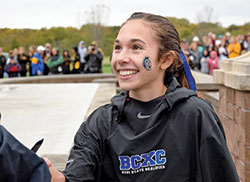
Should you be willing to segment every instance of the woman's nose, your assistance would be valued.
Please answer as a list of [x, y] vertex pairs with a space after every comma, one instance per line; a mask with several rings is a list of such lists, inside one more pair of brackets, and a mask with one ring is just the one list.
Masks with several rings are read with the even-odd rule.
[[129, 55], [127, 51], [126, 50], [122, 50], [119, 54], [117, 58], [119, 63], [121, 64], [125, 63], [129, 63], [130, 61], [131, 60]]

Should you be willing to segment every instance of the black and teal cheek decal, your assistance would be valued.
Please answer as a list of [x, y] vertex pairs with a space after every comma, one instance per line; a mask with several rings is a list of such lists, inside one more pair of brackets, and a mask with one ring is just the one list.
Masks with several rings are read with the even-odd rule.
[[146, 70], [149, 71], [152, 69], [152, 63], [149, 58], [149, 56], [146, 56], [143, 60], [143, 65]]

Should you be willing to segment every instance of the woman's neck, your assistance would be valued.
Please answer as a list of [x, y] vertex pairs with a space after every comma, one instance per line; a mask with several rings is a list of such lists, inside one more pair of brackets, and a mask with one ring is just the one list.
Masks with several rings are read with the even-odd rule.
[[168, 88], [164, 85], [163, 85], [156, 88], [150, 88], [146, 89], [134, 90], [129, 91], [129, 93], [130, 97], [138, 100], [146, 102], [152, 100], [165, 94], [167, 89]]

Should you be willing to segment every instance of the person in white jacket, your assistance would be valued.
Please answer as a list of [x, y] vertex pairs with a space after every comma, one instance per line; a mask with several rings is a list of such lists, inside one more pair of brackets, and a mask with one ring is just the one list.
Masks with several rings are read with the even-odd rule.
[[81, 68], [81, 72], [84, 72], [84, 68], [85, 66], [86, 60], [84, 59], [87, 54], [88, 54], [88, 50], [87, 49], [85, 46], [85, 42], [84, 41], [80, 41], [78, 47], [78, 51], [80, 55], [80, 60], [81, 66], [80, 70]]

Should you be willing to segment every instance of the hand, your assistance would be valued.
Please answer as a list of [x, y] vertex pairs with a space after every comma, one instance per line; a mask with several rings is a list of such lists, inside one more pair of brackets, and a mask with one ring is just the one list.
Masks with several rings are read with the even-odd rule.
[[47, 164], [48, 165], [51, 176], [51, 182], [64, 182], [66, 181], [65, 176], [54, 167], [51, 162], [48, 158], [43, 158]]
[[97, 50], [95, 49], [96, 50], [92, 51], [92, 54], [96, 55], [97, 54]]
[[37, 73], [37, 75], [42, 75], [42, 72], [38, 70]]
[[92, 51], [92, 47], [91, 45], [88, 49], [88, 53], [91, 53]]

